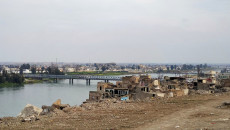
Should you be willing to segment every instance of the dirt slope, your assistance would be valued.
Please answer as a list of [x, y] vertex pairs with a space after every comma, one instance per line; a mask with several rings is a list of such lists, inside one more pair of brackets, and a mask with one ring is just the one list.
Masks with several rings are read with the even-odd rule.
[[223, 109], [217, 108], [222, 102], [226, 101], [230, 101], [230, 93], [226, 93], [224, 94], [202, 95], [193, 95], [175, 98], [165, 99], [156, 99], [152, 101], [138, 102], [130, 102], [110, 101], [106, 101], [98, 103], [87, 103], [80, 107], [72, 107], [65, 111], [57, 110], [50, 115], [42, 116], [38, 116], [39, 120], [35, 121], [27, 122], [22, 122], [20, 118], [0, 118], [0, 129], [154, 129], [163, 129], [167, 130], [180, 129], [206, 129], [204, 128], [213, 129], [224, 129], [230, 129], [230, 109]]
[[174, 130], [172, 129], [181, 130], [179, 129], [186, 130], [184, 129], [191, 130], [202, 130], [211, 129], [222, 130], [220, 129], [226, 130], [230, 129], [230, 109], [222, 109], [218, 107], [221, 103], [226, 101], [230, 101], [230, 97], [228, 96], [216, 96], [216, 99], [211, 99], [206, 102], [206, 103], [193, 106], [192, 108], [184, 109], [176, 112], [170, 115], [168, 115], [154, 122], [138, 127], [138, 129], [150, 129], [163, 130], [161, 129], [168, 130]]

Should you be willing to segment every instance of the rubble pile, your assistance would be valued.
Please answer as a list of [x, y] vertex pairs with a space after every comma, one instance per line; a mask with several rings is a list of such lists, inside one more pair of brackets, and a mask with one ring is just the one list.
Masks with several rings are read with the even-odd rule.
[[44, 115], [51, 115], [49, 116], [56, 115], [60, 115], [66, 112], [70, 111], [71, 110], [67, 110], [71, 108], [69, 104], [61, 104], [61, 100], [59, 99], [56, 101], [50, 106], [43, 105], [42, 108], [39, 108], [30, 104], [27, 104], [25, 107], [18, 116], [18, 117], [21, 118], [22, 123], [23, 122], [30, 122], [39, 120], [39, 118], [37, 117]]
[[19, 117], [26, 118], [24, 117], [35, 116], [39, 116], [41, 114], [42, 110], [42, 109], [37, 107], [30, 104], [27, 104], [24, 109], [23, 109], [19, 115]]
[[178, 77], [170, 77], [166, 76], [162, 79], [157, 78], [153, 78], [149, 75], [132, 76], [128, 76], [122, 77], [122, 81], [117, 81], [116, 84], [105, 82], [98, 82], [97, 87], [97, 91], [90, 91], [89, 95], [89, 99], [86, 101], [100, 101], [105, 99], [109, 99], [126, 100], [144, 101], [156, 99], [161, 98], [168, 98], [185, 96], [191, 94], [209, 94], [227, 92], [230, 87], [230, 79], [222, 80], [218, 77], [217, 72], [211, 71], [200, 77], [199, 75], [187, 76], [186, 75]]
[[50, 106], [43, 105], [42, 108], [43, 110], [41, 114], [42, 115], [52, 114], [57, 113], [61, 111], [61, 112], [64, 111], [68, 111], [66, 110], [70, 108], [70, 105], [68, 104], [61, 104], [61, 99], [59, 99], [57, 100]]

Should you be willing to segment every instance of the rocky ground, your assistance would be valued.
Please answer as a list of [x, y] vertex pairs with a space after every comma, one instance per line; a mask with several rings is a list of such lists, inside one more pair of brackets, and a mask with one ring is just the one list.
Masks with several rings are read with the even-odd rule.
[[46, 115], [37, 116], [32, 118], [32, 120], [25, 120], [25, 118], [19, 117], [15, 118], [11, 117], [0, 118], [0, 129], [161, 129], [159, 130], [166, 129], [166, 130], [181, 129], [203, 130], [224, 129], [222, 130], [230, 129], [230, 108], [227, 106], [221, 106], [223, 102], [230, 102], [230, 93], [206, 95], [192, 95], [181, 97], [166, 99], [154, 99], [150, 101], [132, 101], [124, 102], [113, 100], [109, 100], [101, 102], [93, 103], [86, 103], [78, 107], [68, 107], [62, 110], [56, 109], [52, 112]]

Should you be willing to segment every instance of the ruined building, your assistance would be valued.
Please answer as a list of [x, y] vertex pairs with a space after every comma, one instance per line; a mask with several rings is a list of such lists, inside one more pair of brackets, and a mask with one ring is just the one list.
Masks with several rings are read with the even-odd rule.
[[171, 77], [166, 80], [162, 81], [158, 79], [152, 79], [150, 75], [142, 75], [138, 76], [129, 76], [123, 77], [121, 81], [116, 82], [116, 86], [112, 83], [110, 83], [98, 82], [97, 87], [97, 91], [90, 91], [89, 96], [89, 100], [92, 101], [97, 101], [108, 98], [116, 98], [120, 99], [125, 97], [129, 99], [138, 100], [143, 100], [147, 98], [149, 99], [159, 97], [171, 97], [187, 95], [188, 93], [188, 88], [183, 78], [179, 78]]

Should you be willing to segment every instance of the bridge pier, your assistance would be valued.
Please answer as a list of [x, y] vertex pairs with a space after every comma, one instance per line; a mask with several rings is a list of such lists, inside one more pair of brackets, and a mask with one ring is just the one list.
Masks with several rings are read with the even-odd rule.
[[69, 84], [73, 84], [73, 79], [69, 79]]
[[109, 83], [109, 80], [105, 80], [105, 83]]
[[56, 84], [58, 79], [56, 78], [55, 78], [55, 82]]
[[86, 85], [90, 85], [90, 79], [86, 79]]

